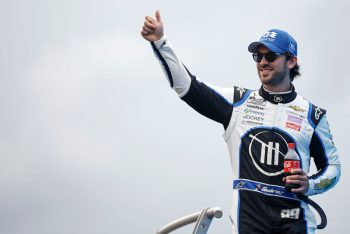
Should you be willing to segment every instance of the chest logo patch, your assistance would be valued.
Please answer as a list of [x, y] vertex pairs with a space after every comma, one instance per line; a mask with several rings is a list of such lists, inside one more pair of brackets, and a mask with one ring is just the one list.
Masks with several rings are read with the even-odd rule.
[[241, 155], [247, 155], [251, 160], [251, 162], [258, 171], [266, 176], [271, 177], [281, 175], [283, 172], [283, 163], [285, 155], [287, 152], [287, 147], [288, 143], [294, 143], [294, 140], [290, 138], [287, 134], [277, 129], [254, 128], [244, 136], [242, 140]]

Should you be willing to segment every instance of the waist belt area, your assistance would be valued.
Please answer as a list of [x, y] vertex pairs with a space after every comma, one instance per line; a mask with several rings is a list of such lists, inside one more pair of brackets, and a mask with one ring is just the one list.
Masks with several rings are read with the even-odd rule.
[[310, 205], [317, 211], [320, 216], [321, 220], [321, 223], [317, 225], [317, 229], [322, 229], [326, 227], [327, 223], [327, 219], [326, 215], [320, 206], [316, 203], [307, 197], [307, 196], [290, 192], [286, 191], [285, 187], [280, 186], [267, 184], [255, 181], [244, 179], [233, 180], [233, 189], [241, 190], [245, 190], [257, 192], [267, 195], [272, 196], [276, 196], [285, 198], [289, 199], [300, 200], [305, 202]]
[[284, 187], [280, 186], [267, 184], [255, 181], [248, 180], [244, 179], [233, 180], [233, 189], [243, 190], [247, 190], [262, 193], [266, 195], [273, 196], [283, 197], [289, 199], [300, 200], [297, 194], [292, 192], [288, 192]]

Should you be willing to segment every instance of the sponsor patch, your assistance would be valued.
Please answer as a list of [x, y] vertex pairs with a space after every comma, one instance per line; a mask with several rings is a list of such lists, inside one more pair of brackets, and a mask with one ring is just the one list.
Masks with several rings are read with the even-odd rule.
[[280, 190], [274, 189], [273, 187], [269, 186], [265, 186], [261, 184], [259, 184], [256, 186], [256, 190], [259, 191], [269, 194], [275, 195], [279, 195], [279, 196], [283, 195], [284, 192]]
[[264, 120], [264, 118], [262, 117], [260, 117], [252, 115], [245, 114], [243, 117], [244, 119], [248, 119], [254, 121], [263, 122]]
[[249, 155], [251, 160], [258, 171], [265, 175], [270, 177], [277, 176], [283, 173], [283, 166], [284, 156], [286, 153], [287, 149], [286, 145], [289, 140], [288, 138], [284, 138], [284, 134], [279, 132], [272, 132], [268, 130], [264, 129], [255, 128], [245, 135], [249, 138], [243, 139], [243, 142], [247, 141], [250, 142], [248, 147], [250, 149], [254, 148], [259, 149], [260, 152], [253, 152], [249, 150]]
[[242, 123], [244, 125], [248, 125], [252, 126], [263, 125], [263, 123], [262, 122], [258, 122], [247, 120], [243, 120]]
[[300, 131], [301, 127], [301, 126], [290, 122], [286, 122], [286, 127], [289, 128], [293, 129], [297, 131]]
[[284, 99], [279, 95], [275, 95], [274, 97], [274, 101], [276, 102], [280, 102]]
[[259, 111], [248, 108], [247, 107], [244, 111], [244, 113], [254, 115], [258, 115], [263, 116], [266, 115], [262, 112], [259, 112]]
[[261, 38], [260, 40], [263, 41], [267, 40], [269, 41], [273, 41], [277, 38], [275, 37], [279, 34], [277, 32], [269, 31], [265, 33], [264, 34]]
[[257, 98], [253, 96], [254, 97], [249, 97], [249, 100], [248, 98], [247, 103], [249, 103], [261, 106], [266, 106], [266, 100], [265, 100], [262, 98]]
[[294, 105], [290, 105], [289, 108], [291, 108], [295, 111], [301, 112], [305, 112], [305, 110], [298, 106]]
[[319, 120], [321, 114], [323, 113], [319, 107], [318, 106], [315, 110], [315, 119], [318, 120]]
[[333, 178], [331, 179], [327, 178], [320, 181], [320, 182], [315, 184], [314, 189], [317, 190], [327, 189], [333, 185], [336, 179], [337, 178]]
[[302, 121], [302, 119], [292, 115], [288, 115], [287, 121], [288, 120], [290, 122], [295, 123], [301, 125]]
[[242, 181], [240, 182], [236, 185], [235, 184], [234, 189], [243, 188], [246, 183], [247, 182]]
[[246, 90], [243, 88], [237, 87], [237, 89], [236, 90], [240, 92], [240, 100], [242, 98], [243, 94]]
[[300, 208], [296, 208], [292, 209], [285, 209], [281, 210], [281, 218], [295, 219], [299, 219], [300, 213]]
[[264, 110], [264, 107], [263, 107], [256, 105], [251, 105], [247, 104], [246, 106], [250, 108], [262, 110]]
[[291, 42], [289, 42], [289, 51], [293, 53], [294, 54], [296, 50], [296, 49], [295, 45]]
[[306, 116], [302, 114], [292, 111], [288, 110], [286, 110], [286, 113], [290, 114], [299, 118], [304, 119], [306, 118]]

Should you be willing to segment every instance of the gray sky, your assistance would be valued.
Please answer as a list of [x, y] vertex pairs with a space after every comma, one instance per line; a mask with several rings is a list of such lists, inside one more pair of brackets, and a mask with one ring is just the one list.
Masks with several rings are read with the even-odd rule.
[[[150, 233], [171, 220], [209, 206], [222, 206], [225, 217], [212, 223], [211, 233], [229, 233], [230, 225], [228, 216], [231, 202], [231, 177], [228, 153], [222, 135], [222, 126], [204, 118], [183, 103], [170, 88], [148, 43], [139, 34], [145, 15], [154, 15], [155, 9], [160, 9], [166, 32], [181, 59], [198, 78], [220, 86], [240, 86], [258, 89], [259, 82], [251, 55], [247, 51], [248, 44], [257, 39], [269, 28], [282, 28], [297, 38], [302, 77], [294, 81], [297, 91], [316, 104], [327, 109], [332, 132], [341, 156], [343, 174], [339, 183], [333, 190], [314, 198], [326, 211], [329, 221], [327, 229], [318, 233], [346, 233], [347, 212], [350, 208], [347, 199], [349, 150], [346, 132], [350, 115], [347, 105], [350, 101], [347, 57], [350, 51], [345, 43], [350, 36], [348, 27], [350, 2], [346, 0], [321, 1], [313, 0], [280, 1], [276, 0], [222, 1], [119, 1], [104, 0], [96, 1], [70, 0], [34, 1], [15, 0], [0, 2], [1, 50], [0, 57], [0, 130], [0, 234]], [[176, 233], [190, 233], [191, 227]]]

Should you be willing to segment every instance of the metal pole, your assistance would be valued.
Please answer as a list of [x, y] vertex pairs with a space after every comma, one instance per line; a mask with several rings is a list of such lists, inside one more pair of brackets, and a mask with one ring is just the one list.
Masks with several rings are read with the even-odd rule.
[[192, 223], [197, 222], [195, 229], [193, 233], [198, 234], [206, 233], [208, 229], [212, 219], [215, 217], [217, 218], [221, 218], [222, 216], [222, 212], [221, 208], [217, 207], [212, 207], [214, 208], [208, 208], [203, 210], [183, 217], [169, 223], [158, 230], [156, 234], [167, 234], [175, 230], [184, 226]]

